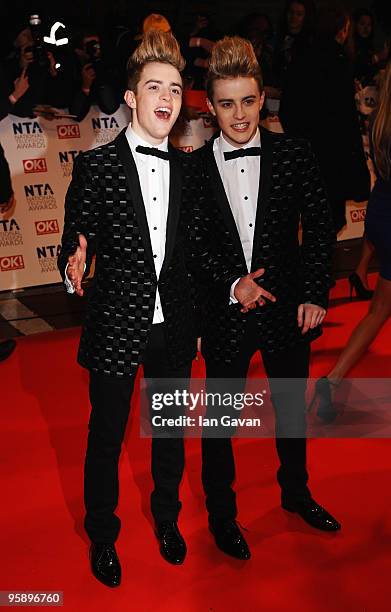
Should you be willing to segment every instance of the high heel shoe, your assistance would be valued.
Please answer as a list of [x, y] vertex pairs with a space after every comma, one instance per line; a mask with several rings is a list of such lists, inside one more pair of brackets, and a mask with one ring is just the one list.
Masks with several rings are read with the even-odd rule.
[[309, 406], [309, 411], [311, 411], [316, 400], [318, 399], [317, 415], [325, 424], [329, 424], [336, 420], [338, 413], [333, 403], [332, 392], [331, 391], [333, 384], [327, 377], [321, 377], [316, 382], [314, 396]]
[[350, 300], [352, 300], [353, 290], [354, 288], [357, 298], [363, 300], [371, 300], [373, 296], [374, 291], [365, 287], [362, 282], [361, 279], [355, 271], [348, 278], [350, 286]]

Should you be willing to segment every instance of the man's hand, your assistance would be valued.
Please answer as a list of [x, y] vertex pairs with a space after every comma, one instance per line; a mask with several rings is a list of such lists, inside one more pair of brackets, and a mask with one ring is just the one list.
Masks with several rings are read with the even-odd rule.
[[29, 87], [29, 81], [28, 76], [26, 76], [26, 69], [25, 67], [22, 71], [21, 75], [14, 81], [14, 90], [12, 93], [13, 98], [17, 101], [20, 98], [25, 94]]
[[85, 236], [79, 233], [79, 246], [73, 256], [68, 257], [68, 262], [67, 275], [69, 279], [72, 283], [74, 288], [77, 295], [83, 296], [84, 292], [81, 285], [82, 280], [84, 275], [86, 259], [87, 242]]
[[87, 89], [88, 91], [91, 87], [94, 81], [95, 81], [96, 75], [95, 71], [91, 63], [89, 63], [84, 65], [81, 72], [82, 80], [82, 89]]
[[241, 310], [242, 313], [246, 313], [250, 310], [254, 309], [258, 305], [263, 306], [265, 303], [265, 299], [275, 302], [276, 298], [269, 292], [260, 287], [255, 281], [254, 279], [261, 277], [264, 273], [266, 271], [262, 268], [248, 274], [240, 279], [235, 288], [234, 291], [235, 298], [240, 302], [243, 307]]
[[326, 314], [326, 310], [318, 305], [312, 304], [300, 304], [298, 308], [298, 317], [297, 315], [298, 326], [303, 328], [302, 329], [303, 336], [309, 329], [312, 329], [321, 324]]

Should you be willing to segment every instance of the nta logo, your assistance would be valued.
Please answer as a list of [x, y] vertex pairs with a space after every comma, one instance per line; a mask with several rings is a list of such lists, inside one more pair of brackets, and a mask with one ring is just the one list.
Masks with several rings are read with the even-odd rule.
[[21, 269], [24, 269], [24, 261], [22, 255], [12, 255], [0, 257], [0, 271], [9, 271]]
[[103, 117], [91, 118], [92, 124], [92, 128], [95, 130], [106, 129], [119, 128], [119, 124], [114, 116], [108, 117]]
[[49, 196], [54, 194], [53, 190], [48, 182], [44, 184], [40, 184], [26, 185], [24, 187], [25, 195], [28, 199], [28, 197]]
[[31, 159], [23, 160], [23, 163], [24, 173], [47, 172], [46, 158], [38, 158], [36, 159]]
[[21, 135], [26, 134], [30, 135], [44, 132], [37, 121], [23, 121], [25, 122], [12, 123], [14, 135]]
[[83, 151], [81, 150], [71, 150], [67, 151], [62, 151], [58, 153], [60, 163], [67, 163], [74, 162], [74, 161], [78, 155]]
[[58, 257], [61, 251], [61, 246], [62, 245], [59, 244], [55, 245], [47, 245], [39, 247], [36, 247], [36, 251], [37, 253], [38, 259], [43, 259], [51, 257], [51, 258]]

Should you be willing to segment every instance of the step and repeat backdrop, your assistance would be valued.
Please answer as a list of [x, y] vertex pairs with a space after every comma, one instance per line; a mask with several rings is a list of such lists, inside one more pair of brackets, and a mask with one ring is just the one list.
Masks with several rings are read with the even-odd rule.
[[[124, 104], [114, 115], [106, 116], [94, 107], [80, 124], [68, 119], [46, 120], [42, 118], [30, 119], [9, 115], [0, 122], [0, 141], [10, 167], [15, 200], [13, 207], [4, 214], [0, 214], [0, 291], [61, 282], [56, 262], [59, 251], [63, 225], [65, 195], [71, 178], [74, 158], [81, 152], [109, 142], [130, 122], [130, 111]], [[214, 130], [207, 117], [181, 123], [173, 136], [173, 144], [188, 152], [200, 147], [212, 136]]]
[[[0, 291], [56, 283], [61, 281], [56, 262], [59, 251], [63, 225], [65, 195], [71, 177], [74, 159], [80, 152], [110, 142], [130, 121], [130, 111], [124, 104], [114, 115], [106, 116], [94, 107], [80, 124], [68, 118], [48, 120], [43, 118], [28, 119], [9, 115], [0, 122], [0, 140], [10, 167], [15, 199], [14, 207], [0, 216]], [[204, 114], [199, 118], [179, 123], [171, 137], [173, 145], [188, 152], [200, 147], [212, 136], [215, 131], [210, 117]], [[347, 210], [348, 224], [338, 239], [362, 237], [363, 223], [365, 216], [365, 204], [348, 203]], [[282, 131], [277, 117], [270, 116], [264, 123], [267, 128], [276, 131]]]

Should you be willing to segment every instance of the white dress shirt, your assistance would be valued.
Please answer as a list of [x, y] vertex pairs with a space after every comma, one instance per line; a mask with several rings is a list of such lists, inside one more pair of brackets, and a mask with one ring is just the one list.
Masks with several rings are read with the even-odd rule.
[[[141, 139], [132, 129], [130, 124], [125, 133], [135, 161], [138, 173], [147, 219], [156, 273], [158, 280], [160, 274], [165, 254], [167, 217], [168, 213], [170, 174], [170, 166], [168, 161], [153, 156], [140, 153], [135, 150], [138, 145], [151, 148], [151, 144]], [[159, 292], [157, 289], [153, 323], [160, 323], [164, 322]], [[167, 152], [168, 148], [168, 137], [162, 143], [154, 148]]]
[[[129, 124], [125, 134], [135, 162], [140, 183], [147, 220], [154, 261], [156, 276], [159, 278], [165, 254], [166, 232], [169, 198], [170, 170], [169, 161], [152, 156], [137, 152], [135, 148], [139, 145], [150, 148], [152, 145], [142, 139], [134, 132]], [[164, 322], [159, 292], [157, 289], [154, 311], [153, 324]], [[167, 152], [168, 148], [168, 137], [161, 144], [154, 147]], [[65, 282], [68, 293], [73, 293], [74, 289], [66, 275]]]
[[[227, 142], [222, 133], [215, 139], [213, 149], [216, 162], [241, 241], [248, 272], [251, 270], [251, 265], [259, 186], [260, 174], [260, 156], [254, 156], [242, 157], [231, 160], [224, 160], [224, 152], [234, 151], [238, 149]], [[243, 148], [260, 147], [260, 134], [259, 128], [254, 136]], [[234, 296], [234, 289], [239, 279], [231, 286], [231, 302], [238, 302]]]

